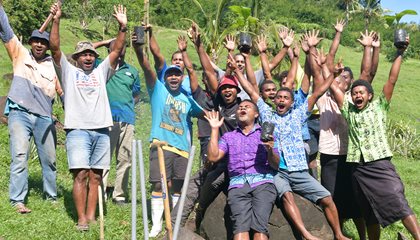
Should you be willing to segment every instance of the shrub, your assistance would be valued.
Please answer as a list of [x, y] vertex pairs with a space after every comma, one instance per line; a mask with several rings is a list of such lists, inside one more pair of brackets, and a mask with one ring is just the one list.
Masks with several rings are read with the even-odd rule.
[[415, 128], [412, 127], [409, 123], [401, 121], [395, 122], [390, 120], [387, 125], [387, 132], [388, 142], [390, 146], [393, 153], [398, 154], [404, 157], [413, 158], [420, 158], [420, 137]]

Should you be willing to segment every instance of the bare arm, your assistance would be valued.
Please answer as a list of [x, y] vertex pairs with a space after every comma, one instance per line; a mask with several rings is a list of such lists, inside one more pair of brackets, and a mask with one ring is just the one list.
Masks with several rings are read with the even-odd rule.
[[108, 48], [109, 48], [110, 43], [114, 40], [116, 39], [114, 38], [110, 39], [104, 40], [101, 41], [92, 43], [92, 44], [95, 49], [102, 47], [104, 47], [104, 46]]
[[308, 99], [308, 111], [312, 111], [313, 108], [316, 102], [328, 89], [334, 80], [334, 75], [330, 72], [328, 67], [326, 63], [326, 57], [321, 51], [318, 55], [314, 57], [317, 64], [322, 68], [323, 72], [323, 76], [325, 76], [325, 80], [321, 83], [322, 82], [318, 82], [315, 84], [320, 84], [319, 86], [315, 86], [312, 94]]
[[202, 44], [199, 29], [198, 31], [198, 26], [194, 23], [193, 23], [190, 34], [192, 39], [191, 39], [196, 47], [203, 70], [208, 80], [209, 89], [212, 94], [216, 93], [218, 85], [218, 80], [214, 70], [211, 64], [210, 59], [205, 50]]
[[370, 77], [372, 83], [376, 74], [379, 62], [380, 43], [380, 35], [379, 33], [375, 33], [372, 44], [373, 50], [372, 61], [372, 65], [370, 73]]
[[187, 40], [186, 40], [185, 36], [179, 36], [177, 40], [178, 45], [178, 49], [181, 51], [185, 67], [188, 73], [190, 81], [190, 87], [192, 92], [194, 92], [197, 90], [198, 86], [198, 80], [196, 72], [194, 71], [192, 63], [187, 53]]
[[277, 170], [279, 169], [280, 159], [280, 158], [278, 154], [274, 152], [274, 141], [270, 141], [266, 142], [263, 142], [263, 144], [267, 152], [267, 159], [269, 164], [272, 169]]
[[345, 24], [345, 20], [341, 19], [341, 20], [336, 19], [338, 20], [334, 26], [336, 33], [329, 50], [329, 54], [328, 52], [326, 63], [328, 68], [329, 68], [330, 72], [333, 72], [334, 68], [334, 61], [339, 45], [341, 37], [341, 32], [342, 34]]
[[53, 14], [53, 21], [50, 35], [50, 39], [49, 44], [52, 57], [54, 61], [57, 66], [61, 66], [60, 63], [61, 55], [62, 53], [60, 49], [60, 44], [59, 29], [61, 13], [61, 7], [58, 3], [54, 3], [56, 4], [53, 4], [50, 10], [51, 14]]
[[117, 65], [118, 59], [122, 50], [124, 47], [127, 28], [127, 21], [126, 8], [122, 5], [117, 5], [119, 6], [114, 6], [114, 13], [113, 15], [117, 20], [119, 24], [119, 29], [117, 37], [115, 41], [113, 49], [109, 54], [109, 58], [110, 64], [113, 69], [115, 69]]
[[389, 74], [389, 78], [387, 82], [385, 84], [383, 90], [384, 95], [389, 103], [392, 97], [394, 88], [398, 79], [399, 74], [404, 52], [409, 43], [409, 39], [407, 36], [406, 42], [407, 40], [407, 45], [403, 48], [397, 50], [397, 52], [396, 57], [393, 63]]
[[289, 70], [284, 87], [286, 87], [290, 89], [293, 89], [293, 84], [297, 74], [297, 72], [299, 61], [300, 49], [298, 45], [296, 45], [293, 50], [293, 58], [292, 62], [291, 67]]
[[216, 162], [223, 158], [225, 154], [225, 152], [221, 151], [219, 148], [218, 139], [219, 141], [219, 129], [223, 123], [224, 119], [223, 116], [220, 120], [219, 117], [219, 112], [212, 111], [208, 111], [205, 117], [208, 121], [211, 127], [211, 131], [210, 140], [208, 145], [208, 149], [207, 156], [208, 160], [212, 162]]
[[361, 33], [362, 38], [357, 40], [364, 46], [363, 60], [362, 58], [361, 69], [361, 73], [359, 78], [363, 80], [369, 81], [371, 83], [372, 81], [370, 73], [371, 72], [372, 62], [372, 58], [371, 53], [373, 38], [374, 32], [370, 32], [370, 33], [366, 30], [365, 34]]
[[233, 57], [230, 53], [228, 56], [228, 66], [232, 68], [242, 87], [249, 96], [254, 103], [255, 103], [258, 101], [259, 95], [259, 91], [256, 91], [255, 89], [250, 82], [246, 80], [241, 71], [239, 70]]
[[161, 71], [163, 69], [165, 60], [163, 55], [160, 50], [159, 46], [153, 34], [152, 26], [150, 25], [146, 26], [145, 27], [145, 31], [148, 31], [149, 33], [149, 38], [150, 50], [153, 56], [155, 64], [155, 68], [157, 71]]
[[141, 45], [135, 43], [137, 39], [135, 35], [133, 33], [132, 40], [132, 45], [136, 54], [139, 63], [144, 73], [144, 75], [146, 82], [147, 87], [152, 89], [156, 83], [156, 80], [157, 76], [154, 70], [152, 69], [148, 60], [144, 55], [143, 49]]
[[308, 55], [309, 59], [309, 63], [311, 68], [311, 72], [313, 77], [313, 91], [315, 91], [317, 86], [321, 86], [322, 82], [324, 82], [324, 78], [321, 73], [321, 69], [320, 65], [317, 64], [315, 59], [314, 58], [317, 54], [316, 46], [317, 46], [322, 39], [318, 38], [319, 30], [315, 31], [314, 29], [312, 32], [308, 32], [305, 36], [306, 39], [310, 50], [310, 54]]
[[267, 49], [266, 36], [262, 35], [257, 37], [257, 41], [256, 44], [258, 48], [261, 62], [265, 80], [272, 80], [271, 70], [269, 64], [268, 58], [266, 52]]
[[259, 92], [258, 83], [257, 85], [255, 74], [253, 69], [252, 66], [250, 59], [249, 53], [246, 53], [242, 52], [243, 57], [244, 55], [245, 63], [246, 73], [248, 82], [251, 83], [251, 84], [257, 92]]
[[294, 31], [292, 30], [289, 31], [287, 28], [281, 28], [279, 32], [279, 36], [283, 43], [283, 47], [270, 62], [269, 66], [271, 71], [279, 65], [279, 64], [285, 56], [286, 55], [289, 48], [292, 45], [294, 37]]

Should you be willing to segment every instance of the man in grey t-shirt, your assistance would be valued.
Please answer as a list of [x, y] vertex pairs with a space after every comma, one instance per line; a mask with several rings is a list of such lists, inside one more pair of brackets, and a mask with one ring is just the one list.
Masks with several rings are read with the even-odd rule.
[[50, 39], [50, 46], [57, 75], [63, 87], [65, 93], [64, 97], [65, 111], [66, 146], [69, 168], [74, 177], [73, 190], [73, 196], [78, 218], [77, 230], [84, 231], [89, 230], [89, 223], [95, 222], [95, 215], [98, 196], [98, 187], [101, 182], [103, 170], [110, 168], [110, 141], [108, 128], [113, 125], [106, 87], [106, 83], [113, 73], [119, 56], [124, 44], [127, 27], [127, 21], [126, 10], [122, 5], [114, 6], [114, 15], [120, 26], [114, 49], [110, 53], [98, 67], [94, 68], [95, 61], [98, 55], [91, 42], [82, 41], [78, 43], [72, 57], [76, 62], [76, 67], [69, 63], [60, 49], [59, 26], [61, 14], [60, 4], [56, 4], [50, 9], [53, 16], [53, 22]]

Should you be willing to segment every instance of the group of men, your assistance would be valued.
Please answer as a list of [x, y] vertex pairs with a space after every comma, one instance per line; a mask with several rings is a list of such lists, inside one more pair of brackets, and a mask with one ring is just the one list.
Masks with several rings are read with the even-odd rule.
[[[275, 202], [284, 206], [286, 216], [304, 239], [319, 239], [306, 229], [292, 193], [296, 193], [321, 206], [336, 239], [349, 239], [342, 234], [343, 219], [353, 218], [362, 239], [380, 239], [380, 228], [400, 219], [415, 239], [420, 239], [420, 229], [416, 218], [405, 198], [403, 185], [391, 162], [392, 155], [385, 134], [386, 115], [399, 72], [403, 54], [409, 43], [399, 48], [383, 91], [377, 100], [373, 100], [372, 82], [378, 66], [380, 39], [376, 32], [362, 34], [359, 40], [364, 49], [360, 79], [353, 82], [352, 70], [334, 62], [345, 22], [338, 20], [335, 26], [336, 34], [327, 55], [315, 49], [320, 41], [317, 31], [307, 32], [293, 48], [294, 32], [285, 28], [278, 32], [284, 46], [272, 60], [268, 61], [266, 40], [263, 35], [257, 38], [257, 47], [261, 60], [262, 69], [253, 72], [249, 49], [240, 48], [240, 53], [234, 55], [235, 38], [227, 36], [225, 46], [229, 53], [225, 71], [219, 69], [205, 52], [197, 25], [193, 24], [188, 31], [203, 68], [203, 90], [187, 52], [187, 39], [181, 35], [178, 39], [178, 50], [172, 55], [171, 65], [167, 65], [150, 26], [143, 26], [148, 35], [155, 65], [153, 70], [140, 44], [136, 44], [136, 36], [132, 36], [134, 50], [143, 71], [152, 113], [150, 143], [161, 141], [168, 142], [163, 148], [168, 184], [170, 188], [173, 207], [177, 208], [186, 170], [192, 138], [191, 117], [198, 117], [198, 135], [201, 147], [200, 156], [203, 166], [190, 182], [181, 223], [185, 222], [192, 210], [196, 210], [196, 228], [199, 226], [208, 206], [222, 191], [227, 195], [233, 239], [269, 239], [268, 222]], [[73, 196], [78, 218], [77, 229], [85, 232], [94, 221], [98, 196], [98, 186], [108, 178], [112, 151], [117, 148], [117, 176], [112, 199], [116, 204], [127, 203], [128, 173], [135, 120], [134, 105], [138, 101], [140, 90], [138, 72], [124, 61], [127, 22], [126, 9], [120, 5], [114, 7], [114, 16], [119, 24], [118, 36], [112, 41], [104, 43], [79, 42], [71, 56], [75, 63], [71, 64], [60, 49], [60, 27], [61, 5], [53, 4], [50, 11], [53, 16], [51, 34], [35, 30], [29, 39], [30, 51], [23, 47], [9, 25], [5, 11], [0, 4], [0, 36], [13, 63], [14, 75], [5, 110], [9, 117], [10, 152], [12, 157], [10, 175], [10, 202], [20, 214], [32, 212], [24, 203], [28, 190], [28, 171], [27, 167], [29, 142], [34, 138], [43, 172], [44, 191], [46, 198], [53, 201], [57, 200], [55, 147], [56, 143], [55, 127], [52, 118], [52, 106], [57, 92], [61, 96], [65, 113], [66, 146], [68, 165], [73, 177]], [[164, 206], [157, 148], [150, 147], [150, 168], [152, 229], [149, 236], [156, 237], [161, 231]], [[290, 71], [281, 75], [279, 90], [270, 73], [287, 54], [292, 61]], [[310, 175], [308, 169], [317, 169], [314, 160], [319, 147], [321, 162], [321, 183], [316, 180], [317, 174]], [[110, 54], [99, 62], [96, 46], [108, 45]], [[263, 138], [261, 123], [273, 125], [273, 132]], [[320, 126], [319, 143], [309, 131], [316, 129], [317, 122]], [[300, 68], [299, 61], [301, 48], [306, 56], [304, 69]], [[313, 113], [314, 106], [318, 106], [319, 116]], [[51, 49], [51, 57], [45, 53]]]

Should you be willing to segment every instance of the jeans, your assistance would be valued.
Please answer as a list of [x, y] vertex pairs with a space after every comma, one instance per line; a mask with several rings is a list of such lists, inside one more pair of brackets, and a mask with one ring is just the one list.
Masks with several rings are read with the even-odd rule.
[[57, 196], [56, 177], [56, 129], [51, 118], [41, 117], [25, 111], [11, 109], [8, 120], [11, 159], [9, 192], [11, 205], [15, 205], [19, 203], [23, 203], [28, 192], [28, 158], [30, 151], [30, 141], [33, 136], [42, 169], [43, 181], [43, 191], [47, 199], [51, 199], [55, 200]]

